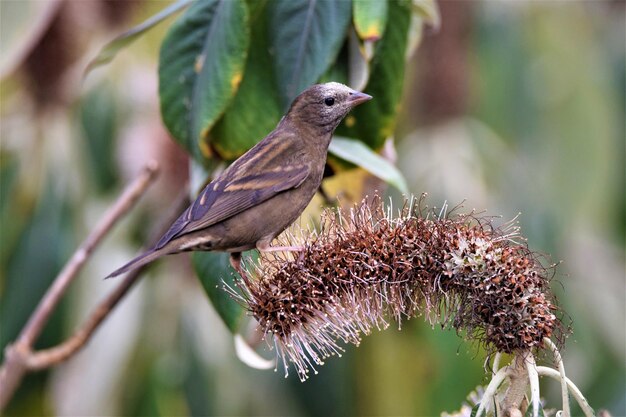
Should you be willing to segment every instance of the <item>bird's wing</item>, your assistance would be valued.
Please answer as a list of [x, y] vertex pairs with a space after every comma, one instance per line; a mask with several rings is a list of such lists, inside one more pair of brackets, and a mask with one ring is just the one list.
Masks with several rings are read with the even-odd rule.
[[280, 166], [251, 173], [247, 175], [228, 175], [211, 183], [203, 190], [195, 201], [176, 221], [156, 245], [154, 249], [159, 249], [176, 237], [208, 227], [233, 216], [259, 204], [286, 190], [299, 187], [309, 174], [310, 169], [308, 164], [304, 163], [296, 165]]

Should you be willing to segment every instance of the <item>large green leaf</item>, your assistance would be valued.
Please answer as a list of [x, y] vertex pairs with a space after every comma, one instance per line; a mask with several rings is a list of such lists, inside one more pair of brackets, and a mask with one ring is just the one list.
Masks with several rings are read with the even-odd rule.
[[368, 146], [357, 140], [335, 136], [329, 146], [329, 150], [333, 155], [352, 163], [364, 169], [395, 187], [402, 192], [408, 194], [408, 189], [406, 181], [400, 171], [391, 163], [371, 150]]
[[378, 40], [382, 37], [387, 21], [388, 4], [387, 0], [353, 0], [354, 25], [356, 30], [361, 39], [367, 41], [374, 41]]
[[85, 75], [97, 67], [108, 63], [112, 61], [120, 50], [128, 46], [146, 32], [173, 14], [188, 6], [194, 0], [178, 0], [161, 11], [140, 24], [126, 31], [109, 42], [100, 50], [96, 57], [91, 60], [85, 71]]
[[388, 18], [389, 23], [386, 27], [383, 38], [377, 43], [375, 53], [371, 63], [371, 73], [365, 92], [373, 96], [373, 100], [366, 105], [360, 106], [354, 109], [337, 131], [338, 135], [358, 138], [366, 143], [373, 149], [377, 149], [383, 145], [385, 140], [393, 134], [399, 104], [402, 94], [405, 66], [405, 58], [409, 30], [411, 19], [411, 10], [409, 1], [389, 1]]
[[85, 157], [87, 161], [87, 168], [98, 190], [103, 192], [110, 191], [117, 181], [117, 168], [114, 162], [114, 154], [115, 140], [119, 118], [114, 95], [110, 83], [104, 83], [90, 91], [81, 99], [79, 113], [80, 124], [84, 134]]
[[234, 159], [242, 154], [267, 135], [276, 125], [282, 115], [278, 92], [274, 84], [273, 62], [268, 52], [269, 47], [267, 33], [267, 17], [265, 13], [259, 13], [253, 23], [250, 50], [242, 83], [232, 103], [211, 132], [211, 142], [221, 158], [228, 160]]
[[229, 260], [229, 254], [221, 252], [194, 252], [192, 256], [192, 261], [194, 269], [208, 296], [212, 304], [229, 329], [234, 333], [238, 330], [239, 323], [244, 315], [244, 311], [243, 307], [229, 296], [223, 289], [223, 284], [226, 283], [233, 288], [235, 288], [233, 275], [234, 271], [230, 265]]
[[342, 46], [336, 58], [332, 64], [322, 76], [317, 80], [321, 83], [331, 82], [332, 81], [344, 84], [349, 85], [350, 54], [348, 39]]
[[259, 15], [263, 14], [264, 10], [265, 7], [269, 0], [246, 0], [250, 13], [250, 19], [252, 23], [256, 20]]
[[321, 77], [334, 61], [346, 36], [351, 16], [351, 2], [342, 0], [274, 0], [267, 5], [270, 19], [270, 41], [275, 60], [277, 81], [281, 94], [282, 103], [285, 109], [297, 94], [316, 81]]
[[[37, 206], [13, 248], [2, 248], [8, 252], [8, 263], [1, 266], [0, 276], [6, 277], [0, 284], [2, 288], [0, 292], [0, 358], [3, 354], [5, 346], [16, 338], [57, 274], [74, 245], [72, 224], [74, 217], [68, 203], [70, 198], [56, 184], [54, 175], [48, 175], [48, 180], [37, 202]], [[38, 339], [38, 345], [45, 346], [59, 342], [62, 332], [63, 302], [55, 310], [51, 319]]]
[[332, 65], [321, 78], [319, 82], [326, 82], [333, 81], [345, 84], [352, 88], [360, 91], [366, 86], [369, 75], [369, 62], [356, 32], [351, 30], [338, 55], [335, 61]]
[[159, 82], [161, 110], [164, 121], [174, 138], [186, 148], [200, 162], [209, 156], [208, 135], [209, 131], [231, 102], [241, 82], [249, 43], [248, 10], [244, 0], [204, 0], [195, 2], [173, 25], [162, 43], [159, 66]]
[[27, 207], [23, 198], [20, 198], [18, 191], [20, 189], [19, 178], [19, 163], [17, 158], [10, 153], [0, 149], [0, 230], [2, 233], [2, 244], [0, 244], [0, 298], [3, 296], [6, 284], [6, 267], [8, 260], [16, 246], [26, 222], [30, 214], [30, 207]]

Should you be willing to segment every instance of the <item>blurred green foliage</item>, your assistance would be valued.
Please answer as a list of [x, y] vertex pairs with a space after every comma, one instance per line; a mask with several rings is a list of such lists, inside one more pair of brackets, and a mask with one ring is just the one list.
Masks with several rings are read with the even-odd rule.
[[229, 329], [235, 334], [238, 330], [242, 317], [245, 313], [243, 307], [229, 296], [225, 296], [225, 292], [223, 288], [225, 282], [232, 288], [236, 289], [235, 281], [231, 275], [230, 256], [228, 253], [210, 252], [197, 252], [192, 255], [193, 266], [208, 296], [211, 300], [213, 306], [222, 318]]
[[87, 169], [92, 175], [94, 184], [100, 192], [110, 191], [117, 183], [118, 177], [114, 159], [115, 140], [119, 123], [119, 110], [111, 89], [106, 84], [86, 93], [79, 106], [79, 113], [80, 124], [83, 130], [85, 139], [85, 148], [84, 153], [86, 161]]
[[[19, 238], [8, 247], [3, 244], [3, 250], [7, 250], [7, 262], [3, 263], [0, 299], [0, 358], [4, 358], [4, 349], [8, 343], [16, 339], [21, 329], [70, 254], [74, 241], [74, 232], [71, 221], [72, 209], [63, 198], [63, 192], [57, 189], [52, 181], [47, 181], [32, 213], [15, 213], [15, 206], [11, 206], [13, 217], [11, 221], [27, 225], [20, 232]], [[12, 411], [19, 414], [39, 414], [47, 412], [41, 397], [32, 402], [32, 393], [46, 391], [46, 372], [26, 382], [16, 394], [17, 399], [13, 404]], [[63, 301], [55, 311], [36, 344], [36, 348], [49, 346], [60, 342], [64, 333], [64, 318], [68, 313], [67, 304]], [[7, 187], [12, 193], [6, 195], [2, 193], [3, 200], [17, 197], [18, 192], [15, 188]], [[3, 233], [12, 229], [6, 222], [2, 224]], [[18, 218], [25, 214], [27, 218]]]

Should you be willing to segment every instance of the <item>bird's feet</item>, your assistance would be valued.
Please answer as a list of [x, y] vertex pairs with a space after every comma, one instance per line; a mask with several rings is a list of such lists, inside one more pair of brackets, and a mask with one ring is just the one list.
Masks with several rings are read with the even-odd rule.
[[241, 259], [242, 259], [241, 252], [234, 252], [230, 254], [230, 258], [229, 258], [231, 266], [234, 268], [241, 277], [246, 284], [246, 285], [250, 285], [250, 280], [245, 270], [244, 270], [242, 266]]
[[301, 261], [304, 256], [304, 246], [300, 245], [284, 246], [270, 246], [269, 242], [265, 242], [259, 241], [256, 246], [260, 252], [298, 252], [300, 253], [299, 257]]
[[[288, 252], [300, 252], [300, 259], [302, 259], [304, 255], [304, 246], [297, 245], [287, 246], [271, 246], [266, 242], [258, 242], [256, 246], [260, 252], [277, 252], [281, 251]], [[247, 284], [251, 281], [242, 266], [242, 259], [241, 252], [232, 252], [230, 255], [230, 264]]]
[[266, 245], [268, 246], [261, 247], [257, 245], [257, 249], [262, 252], [276, 252], [280, 251], [291, 252], [300, 252], [304, 250], [304, 246], [272, 246]]

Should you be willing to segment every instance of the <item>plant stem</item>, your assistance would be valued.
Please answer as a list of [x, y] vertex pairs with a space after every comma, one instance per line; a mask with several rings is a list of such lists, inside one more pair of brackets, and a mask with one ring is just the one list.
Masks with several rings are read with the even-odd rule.
[[569, 398], [565, 372], [564, 365], [562, 358], [558, 349], [556, 345], [548, 338], [544, 338], [544, 343], [552, 350], [556, 364], [561, 376], [561, 383], [562, 405], [562, 417], [570, 417], [571, 415], [569, 404]]
[[[578, 388], [570, 379], [566, 377], [565, 381], [570, 392], [579, 405], [586, 417], [595, 417], [595, 412], [589, 405], [587, 401], [581, 392]], [[537, 366], [538, 375], [547, 376], [560, 381], [561, 379], [561, 374], [556, 370], [549, 367], [541, 366]]]

